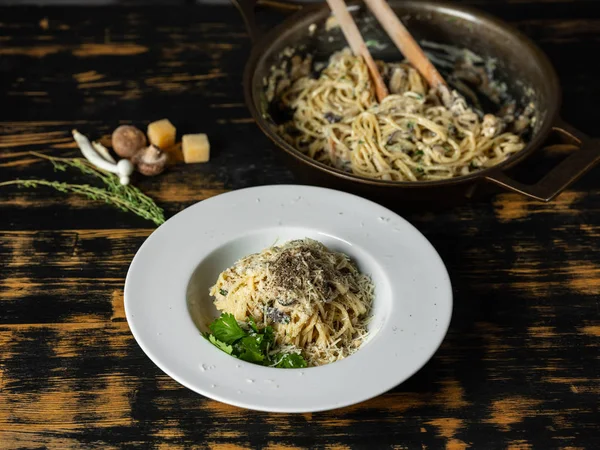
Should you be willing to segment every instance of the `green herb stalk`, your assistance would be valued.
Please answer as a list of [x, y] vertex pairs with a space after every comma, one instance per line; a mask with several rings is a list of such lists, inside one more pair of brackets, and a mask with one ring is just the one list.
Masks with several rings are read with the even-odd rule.
[[131, 212], [153, 222], [158, 226], [165, 222], [164, 211], [149, 197], [141, 192], [137, 187], [130, 185], [121, 185], [117, 175], [99, 169], [92, 165], [88, 161], [81, 158], [63, 158], [48, 156], [43, 154], [32, 152], [33, 155], [49, 160], [57, 171], [66, 171], [69, 167], [77, 169], [83, 173], [97, 178], [105, 185], [104, 189], [86, 184], [74, 184], [43, 179], [13, 180], [0, 182], [0, 186], [16, 185], [24, 187], [31, 187], [48, 186], [64, 193], [74, 193], [82, 195], [90, 199], [103, 201], [126, 212]]

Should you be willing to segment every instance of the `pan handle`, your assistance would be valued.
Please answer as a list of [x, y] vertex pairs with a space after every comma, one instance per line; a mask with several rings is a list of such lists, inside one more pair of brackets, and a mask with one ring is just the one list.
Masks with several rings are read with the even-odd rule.
[[271, 0], [231, 0], [233, 4], [237, 7], [244, 21], [247, 30], [253, 43], [256, 43], [261, 34], [256, 22], [255, 11], [257, 5], [264, 6], [283, 11], [296, 11], [301, 9], [302, 5], [287, 1]]
[[500, 170], [492, 172], [485, 177], [489, 181], [510, 190], [540, 201], [548, 202], [567, 188], [597, 164], [600, 160], [600, 142], [594, 140], [575, 128], [561, 120], [553, 128], [553, 132], [557, 133], [563, 142], [579, 147], [575, 151], [555, 167], [538, 182], [531, 185], [524, 184], [514, 180]]

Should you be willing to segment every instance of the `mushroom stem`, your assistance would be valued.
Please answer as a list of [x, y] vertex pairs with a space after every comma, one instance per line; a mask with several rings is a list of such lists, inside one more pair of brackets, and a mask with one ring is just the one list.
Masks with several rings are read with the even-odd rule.
[[91, 144], [94, 150], [98, 153], [107, 161], [116, 164], [116, 162], [114, 158], [110, 154], [108, 150], [105, 146], [98, 142], [93, 141]]
[[138, 171], [144, 175], [149, 176], [157, 175], [165, 170], [168, 159], [167, 154], [154, 145], [151, 145], [138, 151], [131, 160], [135, 165]]
[[112, 163], [104, 159], [93, 147], [88, 138], [74, 129], [72, 132], [74, 138], [84, 157], [93, 165], [103, 170], [119, 175], [121, 185], [127, 185], [129, 182], [129, 176], [133, 171], [133, 166], [128, 160], [121, 160], [117, 163]]

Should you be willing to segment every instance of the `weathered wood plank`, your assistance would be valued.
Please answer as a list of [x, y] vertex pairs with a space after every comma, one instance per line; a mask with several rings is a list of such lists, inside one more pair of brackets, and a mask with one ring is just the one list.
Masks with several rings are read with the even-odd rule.
[[[560, 351], [561, 336], [541, 337], [536, 339], [555, 339], [558, 345], [533, 345], [526, 349], [510, 329], [478, 321], [470, 333], [451, 333], [435, 359], [408, 382], [385, 395], [342, 410], [304, 415], [252, 413], [203, 398], [180, 386], [153, 366], [134, 343], [126, 323], [103, 324], [37, 325], [0, 326], [0, 340], [4, 349], [0, 427], [11, 443], [42, 433], [51, 445], [97, 443], [117, 445], [133, 441], [159, 440], [180, 445], [199, 439], [223, 444], [244, 442], [253, 447], [271, 442], [306, 447], [319, 438], [321, 443], [353, 445], [356, 437], [365, 444], [375, 437], [382, 446], [398, 443], [400, 429], [414, 433], [415, 439], [427, 446], [460, 442], [484, 445], [492, 434], [505, 443], [534, 424], [546, 437], [528, 438], [538, 442], [570, 444], [574, 428], [588, 434], [595, 425], [593, 396], [598, 394], [598, 383], [584, 375], [584, 367], [578, 368], [555, 355]], [[302, 437], [291, 435], [290, 430], [304, 428]], [[473, 365], [473, 352], [482, 354], [481, 361]], [[461, 383], [467, 373], [477, 382]], [[196, 422], [201, 416], [207, 420], [199, 429]], [[352, 427], [352, 436], [343, 432]], [[585, 353], [598, 352], [596, 346]], [[543, 396], [534, 387], [545, 390]], [[566, 400], [571, 408], [563, 407]], [[520, 358], [527, 355], [525, 364]]]

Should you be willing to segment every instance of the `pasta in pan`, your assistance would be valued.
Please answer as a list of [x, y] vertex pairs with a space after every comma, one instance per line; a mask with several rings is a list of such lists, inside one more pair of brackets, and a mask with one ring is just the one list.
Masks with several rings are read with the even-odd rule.
[[355, 352], [363, 342], [367, 333], [367, 324], [374, 292], [374, 288], [369, 277], [360, 273], [352, 261], [344, 254], [328, 250], [322, 243], [308, 239], [289, 241], [281, 246], [270, 247], [261, 252], [247, 256], [220, 274], [210, 292], [215, 298], [215, 305], [222, 313], [230, 313], [240, 322], [251, 317], [258, 322], [273, 327], [277, 352], [300, 351], [310, 367], [337, 361]]
[[290, 71], [275, 71], [267, 83], [267, 97], [279, 107], [292, 112], [292, 119], [279, 125], [278, 132], [294, 147], [316, 160], [354, 174], [382, 180], [405, 181], [441, 180], [464, 175], [498, 164], [525, 147], [522, 133], [530, 124], [531, 109], [517, 118], [509, 112], [500, 117], [490, 114], [484, 114], [468, 106], [464, 97], [455, 91], [430, 89], [419, 73], [408, 63], [377, 63], [388, 84], [391, 94], [378, 104], [366, 64], [347, 49], [332, 55], [327, 65], [316, 78], [309, 75], [310, 57], [292, 67]]

